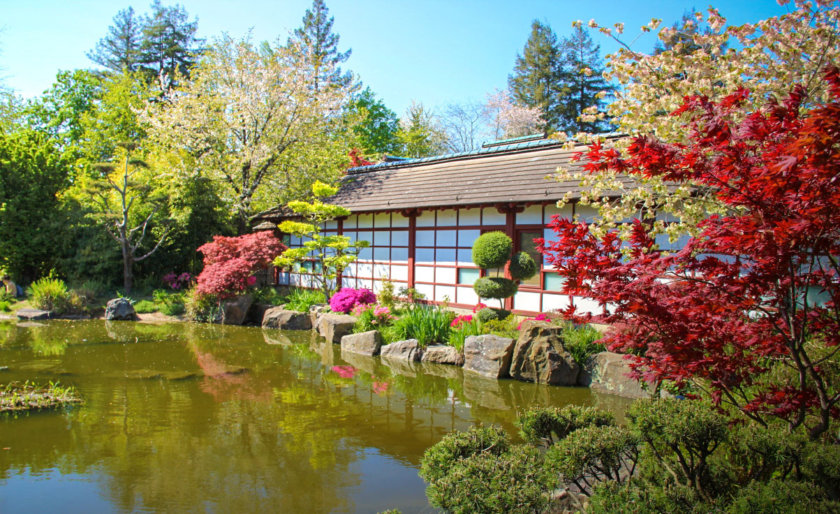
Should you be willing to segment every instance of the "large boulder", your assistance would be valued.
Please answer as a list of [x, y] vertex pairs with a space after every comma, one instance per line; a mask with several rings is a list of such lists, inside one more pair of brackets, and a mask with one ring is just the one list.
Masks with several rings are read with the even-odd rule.
[[263, 328], [267, 328], [289, 330], [310, 330], [312, 327], [308, 313], [303, 313], [286, 309], [282, 307], [274, 307], [265, 311], [261, 325]]
[[52, 315], [51, 311], [40, 310], [38, 309], [24, 308], [19, 310], [14, 314], [20, 319], [27, 320], [31, 321], [51, 319]]
[[324, 314], [329, 312], [329, 304], [314, 304], [309, 307], [309, 314], [311, 323], [313, 327], [317, 327], [320, 316]]
[[425, 348], [423, 352], [422, 359], [422, 363], [433, 363], [460, 366], [464, 365], [464, 358], [463, 354], [453, 347], [448, 345], [430, 345]]
[[221, 306], [221, 316], [220, 323], [227, 325], [242, 325], [246, 318], [249, 310], [253, 302], [253, 298], [250, 294], [245, 294], [223, 302]]
[[421, 361], [424, 351], [416, 339], [408, 339], [410, 340], [399, 341], [381, 347], [380, 353], [381, 357], [388, 359], [401, 360], [416, 362]]
[[628, 398], [646, 398], [650, 397], [649, 393], [642, 388], [642, 382], [629, 377], [631, 370], [624, 355], [605, 351], [594, 355], [589, 358], [580, 375], [579, 380], [580, 385], [588, 386], [595, 391], [612, 394]]
[[341, 314], [327, 314], [319, 315], [317, 327], [318, 333], [328, 341], [335, 344], [340, 344], [342, 337], [351, 333], [355, 325], [357, 318], [353, 316]]
[[495, 379], [508, 376], [514, 342], [512, 339], [494, 335], [467, 336], [464, 346], [464, 370], [479, 374], [486, 377]]
[[342, 353], [347, 352], [371, 356], [379, 355], [382, 344], [382, 338], [378, 331], [374, 330], [356, 334], [350, 334], [346, 335], [341, 338], [341, 349]]
[[115, 298], [107, 302], [105, 312], [105, 319], [109, 321], [134, 321], [138, 318], [133, 306], [129, 300], [125, 298]]
[[563, 346], [562, 328], [542, 321], [528, 320], [522, 324], [520, 335], [516, 343], [510, 368], [510, 376], [518, 380], [564, 386], [572, 386], [577, 384], [580, 368], [571, 355]]

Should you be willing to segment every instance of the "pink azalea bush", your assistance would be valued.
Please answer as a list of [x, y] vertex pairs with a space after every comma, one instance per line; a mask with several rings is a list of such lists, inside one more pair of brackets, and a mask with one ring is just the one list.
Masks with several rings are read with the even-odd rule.
[[371, 290], [363, 288], [359, 289], [347, 288], [343, 288], [332, 296], [329, 301], [330, 309], [334, 312], [350, 313], [355, 306], [362, 304], [374, 304], [377, 298]]
[[173, 272], [171, 272], [163, 276], [162, 280], [167, 286], [174, 290], [179, 290], [188, 286], [193, 277], [190, 274], [186, 272], [181, 273], [180, 275]]

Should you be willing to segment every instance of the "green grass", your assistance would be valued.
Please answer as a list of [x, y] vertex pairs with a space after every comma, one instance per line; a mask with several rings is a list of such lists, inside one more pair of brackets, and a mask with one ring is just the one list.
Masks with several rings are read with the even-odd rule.
[[297, 289], [293, 289], [287, 296], [287, 300], [286, 308], [292, 310], [300, 312], [308, 312], [311, 306], [314, 305], [326, 303], [327, 300], [322, 292], [317, 290]]
[[570, 353], [579, 366], [583, 367], [591, 355], [605, 351], [605, 345], [595, 342], [602, 338], [603, 334], [589, 325], [575, 326], [572, 322], [568, 322], [564, 325], [563, 334], [563, 345]]
[[403, 316], [394, 321], [392, 325], [384, 330], [384, 338], [389, 342], [411, 339], [416, 339], [421, 346], [425, 346], [435, 343], [448, 343], [451, 329], [450, 324], [454, 318], [454, 313], [434, 307], [418, 306], [413, 309], [407, 310]]
[[27, 381], [22, 384], [13, 382], [0, 387], [0, 412], [35, 410], [59, 407], [66, 404], [80, 403], [81, 399], [73, 386], [63, 386], [57, 383], [50, 382], [48, 386], [41, 386]]

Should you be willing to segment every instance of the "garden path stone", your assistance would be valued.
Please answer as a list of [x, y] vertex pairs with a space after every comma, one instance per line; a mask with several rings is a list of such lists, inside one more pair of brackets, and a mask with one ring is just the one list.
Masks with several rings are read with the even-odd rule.
[[253, 296], [246, 294], [224, 302], [222, 304], [222, 309], [221, 324], [230, 325], [242, 325], [244, 322], [253, 301]]
[[464, 346], [464, 370], [472, 372], [490, 378], [498, 379], [509, 376], [509, 370], [514, 343], [514, 339], [493, 335], [480, 335], [478, 336], [469, 336], [466, 340]]
[[458, 366], [463, 366], [464, 362], [464, 358], [463, 354], [453, 347], [448, 345], [430, 345], [424, 349], [421, 361], [424, 363], [431, 363], [444, 364]]
[[617, 395], [628, 398], [649, 398], [650, 394], [642, 388], [641, 382], [630, 377], [631, 369], [627, 361], [622, 354], [604, 351], [591, 356], [582, 370], [578, 381], [580, 385], [588, 386], [594, 391]]
[[408, 339], [410, 340], [398, 341], [388, 345], [382, 346], [380, 353], [383, 358], [416, 362], [421, 361], [424, 351], [416, 339]]
[[38, 309], [25, 308], [19, 310], [15, 313], [18, 318], [32, 321], [39, 320], [44, 320], [52, 318], [52, 312]]
[[303, 313], [286, 309], [282, 307], [275, 307], [266, 310], [262, 320], [262, 327], [267, 328], [287, 330], [310, 330], [312, 327], [308, 313]]
[[580, 368], [571, 355], [563, 346], [562, 327], [555, 326], [543, 321], [527, 320], [522, 325], [520, 335], [516, 343], [510, 368], [510, 376], [518, 380], [564, 386], [572, 386], [577, 384]]
[[355, 325], [357, 318], [353, 316], [342, 314], [331, 314], [327, 313], [321, 315], [318, 319], [317, 329], [319, 334], [325, 338], [330, 342], [336, 344], [340, 344], [342, 337], [351, 333]]
[[116, 298], [108, 301], [106, 305], [105, 314], [105, 319], [108, 321], [136, 321], [138, 318], [133, 306], [127, 298]]
[[341, 339], [341, 351], [371, 356], [379, 355], [382, 344], [382, 339], [380, 333], [375, 330], [360, 333], [344, 335]]

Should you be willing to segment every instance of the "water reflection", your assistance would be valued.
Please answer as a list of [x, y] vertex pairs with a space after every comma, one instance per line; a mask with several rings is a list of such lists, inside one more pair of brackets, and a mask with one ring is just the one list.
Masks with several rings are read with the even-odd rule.
[[464, 429], [476, 422], [499, 423], [512, 431], [516, 413], [534, 405], [591, 404], [600, 400], [586, 389], [567, 389], [482, 379], [448, 366], [397, 363], [340, 352], [339, 348], [307, 333], [264, 331], [254, 328], [190, 325], [49, 321], [42, 328], [0, 324], [0, 366], [7, 366], [1, 381], [32, 379], [43, 381], [60, 379], [77, 387], [87, 403], [58, 413], [40, 413], [0, 419], [0, 449], [0, 511], [47, 509], [50, 488], [74, 479], [96, 487], [79, 487], [78, 510], [100, 511], [104, 501], [114, 511], [156, 510], [175, 511], [186, 510], [316, 512], [374, 512], [396, 506], [409, 513], [429, 510], [416, 469], [423, 451], [452, 429]]

